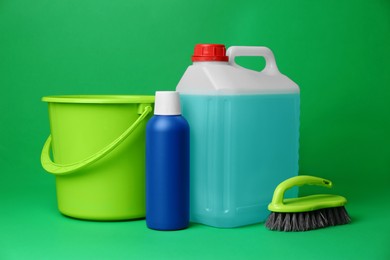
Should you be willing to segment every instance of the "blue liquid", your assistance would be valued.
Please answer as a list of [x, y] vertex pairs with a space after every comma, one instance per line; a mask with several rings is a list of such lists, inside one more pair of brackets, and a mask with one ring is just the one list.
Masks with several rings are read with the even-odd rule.
[[[288, 178], [298, 175], [299, 120], [300, 94], [235, 95], [227, 96], [215, 96], [185, 95], [181, 95], [182, 112], [191, 127], [190, 142], [190, 208], [192, 221], [216, 227], [233, 227], [247, 225], [264, 221], [269, 213], [267, 207], [271, 200], [274, 190], [279, 183]], [[292, 197], [297, 195], [297, 189], [292, 189], [287, 192], [285, 197]]]

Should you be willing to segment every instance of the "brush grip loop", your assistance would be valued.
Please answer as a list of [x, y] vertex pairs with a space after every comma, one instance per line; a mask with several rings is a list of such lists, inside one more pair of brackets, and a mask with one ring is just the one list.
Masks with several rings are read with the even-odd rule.
[[295, 186], [312, 185], [321, 186], [329, 188], [333, 187], [332, 186], [332, 182], [329, 180], [313, 176], [305, 175], [299, 175], [301, 176], [296, 176], [288, 179], [279, 184], [276, 188], [273, 195], [272, 204], [277, 205], [283, 205], [283, 201], [285, 192], [289, 189]]

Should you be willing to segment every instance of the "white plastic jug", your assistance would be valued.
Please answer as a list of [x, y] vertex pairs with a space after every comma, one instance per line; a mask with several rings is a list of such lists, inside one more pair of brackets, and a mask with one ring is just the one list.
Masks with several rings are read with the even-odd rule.
[[[192, 57], [193, 65], [189, 66], [176, 88], [181, 93], [182, 113], [189, 123], [191, 130], [190, 175], [191, 221], [212, 226], [230, 228], [264, 221], [268, 214], [267, 205], [271, 200], [274, 188], [282, 181], [298, 174], [298, 151], [300, 102], [299, 87], [291, 80], [279, 72], [272, 51], [265, 47], [230, 47], [225, 56], [225, 45], [198, 44]], [[236, 56], [260, 56], [265, 58], [266, 64], [264, 69], [260, 72], [244, 68], [235, 63]], [[296, 196], [297, 190], [290, 190], [286, 196]]]

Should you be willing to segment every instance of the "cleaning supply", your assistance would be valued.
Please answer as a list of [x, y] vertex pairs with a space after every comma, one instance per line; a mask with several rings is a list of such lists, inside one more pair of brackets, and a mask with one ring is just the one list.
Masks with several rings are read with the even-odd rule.
[[[187, 68], [176, 89], [180, 94], [183, 115], [188, 121], [191, 127], [191, 153], [190, 157], [191, 167], [191, 221], [217, 227], [228, 228], [258, 223], [265, 220], [268, 215], [267, 206], [272, 197], [274, 187], [283, 180], [298, 175], [298, 151], [300, 100], [299, 88], [295, 83], [279, 72], [272, 51], [265, 47], [230, 47], [226, 54], [225, 46], [221, 44], [197, 44], [192, 57], [193, 64]], [[256, 56], [265, 58], [265, 68], [260, 72], [241, 67], [234, 61], [237, 56]], [[289, 190], [289, 196], [296, 196], [297, 189]]]
[[154, 116], [149, 120], [146, 130], [146, 223], [149, 228], [159, 230], [176, 230], [188, 228], [189, 223], [189, 125], [185, 119], [181, 114], [180, 101], [178, 92], [170, 91], [156, 91]]
[[[134, 219], [145, 217], [145, 132], [146, 122], [150, 118], [154, 100], [154, 96], [112, 96], [75, 95], [71, 96], [51, 96], [43, 97], [43, 101], [48, 102], [51, 134], [44, 145], [41, 156], [41, 162], [44, 169], [50, 173], [56, 176], [56, 186], [58, 205], [59, 210], [62, 214], [76, 218], [102, 221]], [[50, 148], [52, 148], [54, 163], [50, 156]]]
[[270, 230], [285, 231], [305, 231], [332, 226], [346, 224], [350, 222], [351, 220], [344, 206], [348, 202], [344, 197], [337, 195], [325, 194], [311, 195], [303, 197], [286, 199], [283, 198], [286, 191], [294, 186], [311, 185], [316, 185], [331, 188], [332, 186], [332, 182], [328, 180], [312, 176], [303, 175], [290, 178], [284, 181], [277, 186], [274, 193], [272, 201], [267, 208], [272, 212], [265, 224]]

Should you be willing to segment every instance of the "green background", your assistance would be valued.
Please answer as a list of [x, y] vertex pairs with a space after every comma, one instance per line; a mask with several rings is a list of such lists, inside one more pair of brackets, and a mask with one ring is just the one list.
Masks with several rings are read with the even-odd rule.
[[[168, 1], [40, 0], [0, 0], [0, 130], [0, 259], [260, 259], [265, 257], [298, 259], [390, 259], [390, 212], [389, 208], [390, 154], [390, 5], [389, 0], [344, 1], [338, 0], [316, 1], [299, 0], [213, 1]], [[40, 151], [49, 132], [47, 105], [40, 101], [41, 96], [57, 94], [152, 94], [157, 90], [173, 90], [190, 62], [190, 56], [196, 43], [223, 43], [228, 46], [237, 45], [269, 46], [274, 52], [280, 71], [298, 83], [301, 89], [300, 173], [324, 177], [334, 181], [333, 192], [346, 196], [349, 201], [347, 208], [353, 220], [352, 224], [302, 233], [284, 233], [267, 231], [262, 224], [234, 229], [220, 229], [194, 224], [187, 230], [176, 232], [158, 232], [146, 229], [144, 220], [108, 223], [80, 221], [61, 216], [56, 209], [54, 177], [45, 173], [40, 165]], [[255, 58], [240, 59], [241, 64], [259, 70], [265, 62]], [[301, 189], [302, 194], [325, 191], [311, 187]]]

